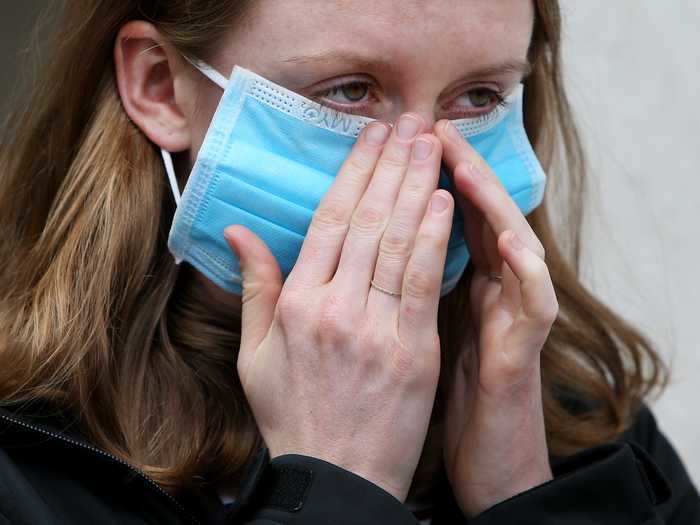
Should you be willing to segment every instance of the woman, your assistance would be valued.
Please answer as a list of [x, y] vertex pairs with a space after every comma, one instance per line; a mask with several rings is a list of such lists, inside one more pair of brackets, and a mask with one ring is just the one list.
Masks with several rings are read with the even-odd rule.
[[[207, 0], [78, 0], [64, 4], [47, 60], [28, 102], [17, 111], [2, 141], [0, 215], [3, 234], [0, 319], [1, 523], [526, 523], [699, 523], [700, 501], [678, 457], [658, 429], [643, 400], [665, 381], [664, 368], [645, 337], [584, 290], [577, 275], [583, 177], [581, 152], [560, 78], [560, 21], [557, 1], [513, 2], [267, 0], [263, 2]], [[234, 293], [209, 272], [209, 262], [176, 255], [176, 239], [195, 180], [204, 180], [206, 154], [230, 116], [221, 90], [201, 72], [227, 86], [220, 76], [236, 67], [251, 71], [270, 89], [368, 119], [314, 214], [290, 273], [275, 246], [233, 220], [203, 251], [211, 253], [224, 241], [241, 266], [241, 293]], [[544, 203], [527, 215], [490, 164], [450, 121], [487, 121], [508, 104], [523, 81], [526, 134], [551, 182], [567, 178], [571, 257], [559, 249]], [[470, 261], [444, 295], [452, 232], [457, 212], [463, 214]], [[269, 168], [262, 147], [244, 167], [253, 177]], [[215, 162], [227, 167], [244, 149], [221, 148]], [[438, 186], [441, 162], [453, 179], [453, 192]], [[260, 189], [253, 186], [226, 202], [231, 208]], [[252, 141], [270, 131], [254, 119]], [[318, 144], [295, 137], [312, 155]], [[515, 157], [526, 160], [528, 144]], [[312, 178], [313, 165], [299, 172]]]

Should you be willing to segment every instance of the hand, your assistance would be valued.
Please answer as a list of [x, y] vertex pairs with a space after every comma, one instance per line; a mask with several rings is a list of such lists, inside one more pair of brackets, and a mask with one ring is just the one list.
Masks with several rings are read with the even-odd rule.
[[[544, 249], [520, 210], [490, 168], [447, 120], [435, 124], [436, 134], [443, 143], [445, 164], [453, 171], [456, 199], [464, 216], [466, 240], [474, 269], [470, 290], [468, 318], [470, 336], [459, 357], [447, 406], [444, 458], [448, 476], [458, 503], [467, 517], [473, 517], [499, 502], [552, 479], [548, 456], [541, 395], [540, 352], [558, 313], [558, 303], [544, 258]], [[489, 279], [490, 274], [502, 275], [502, 281]]]
[[[295, 266], [282, 287], [279, 266], [263, 241], [242, 226], [227, 227], [228, 243], [241, 259], [243, 276], [242, 339], [237, 366], [240, 379], [259, 428], [272, 457], [290, 453], [308, 455], [332, 462], [373, 482], [404, 502], [425, 441], [439, 376], [440, 356], [437, 317], [442, 277], [455, 204], [449, 192], [437, 189], [442, 150], [440, 142], [432, 133], [415, 137], [426, 125], [418, 116], [403, 116], [384, 146], [382, 137], [391, 131], [387, 125], [374, 122], [364, 131], [314, 215]], [[381, 288], [403, 292], [399, 298], [370, 287], [372, 277]], [[445, 204], [441, 209], [427, 206], [432, 199]]]

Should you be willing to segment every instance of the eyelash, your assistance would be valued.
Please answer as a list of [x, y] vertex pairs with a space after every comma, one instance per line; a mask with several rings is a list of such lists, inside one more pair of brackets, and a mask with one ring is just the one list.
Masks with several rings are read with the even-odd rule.
[[[357, 114], [366, 115], [365, 111], [369, 109], [370, 103], [366, 103], [350, 105], [343, 105], [322, 99], [335, 92], [336, 93], [349, 86], [353, 86], [360, 85], [368, 87], [368, 95], [371, 96], [372, 83], [360, 80], [353, 80], [331, 86], [313, 96], [318, 102], [339, 111], [352, 114]], [[452, 118], [473, 118], [485, 115], [493, 111], [498, 107], [508, 107], [508, 102], [504, 96], [503, 92], [499, 90], [494, 90], [485, 86], [477, 86], [459, 94], [457, 98], [478, 90], [487, 91], [489, 95], [495, 99], [495, 104], [486, 107], [488, 111], [477, 111], [476, 116], [474, 109], [470, 110], [457, 110], [452, 113], [458, 115]]]

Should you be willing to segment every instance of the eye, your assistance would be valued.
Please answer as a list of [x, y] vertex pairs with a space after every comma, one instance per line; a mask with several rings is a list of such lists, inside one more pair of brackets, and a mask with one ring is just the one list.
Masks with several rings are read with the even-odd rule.
[[482, 108], [487, 107], [491, 104], [494, 99], [495, 93], [491, 90], [484, 88], [477, 88], [467, 93], [466, 97], [469, 101], [473, 107]]
[[325, 105], [342, 112], [360, 115], [364, 115], [369, 111], [372, 104], [378, 100], [372, 96], [372, 83], [358, 80], [335, 85], [318, 92], [310, 97], [320, 104]]
[[455, 112], [461, 117], [469, 118], [481, 116], [490, 112], [498, 106], [507, 104], [501, 92], [487, 87], [477, 87], [465, 92], [454, 100], [454, 105], [450, 108], [450, 112]]
[[355, 81], [335, 86], [319, 93], [317, 96], [325, 99], [333, 103], [340, 104], [356, 104], [363, 101], [370, 93], [370, 85], [366, 82]]

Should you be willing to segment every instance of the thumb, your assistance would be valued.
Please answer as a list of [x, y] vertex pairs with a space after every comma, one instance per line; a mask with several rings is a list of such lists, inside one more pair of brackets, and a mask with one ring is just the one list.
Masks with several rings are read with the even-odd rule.
[[238, 367], [239, 371], [247, 369], [247, 364], [255, 350], [266, 336], [272, 323], [275, 309], [282, 287], [282, 280], [281, 271], [276, 260], [265, 243], [255, 234], [241, 225], [228, 226], [224, 231], [224, 236], [229, 246], [238, 258], [240, 263], [243, 280], [242, 305], [242, 328]]

